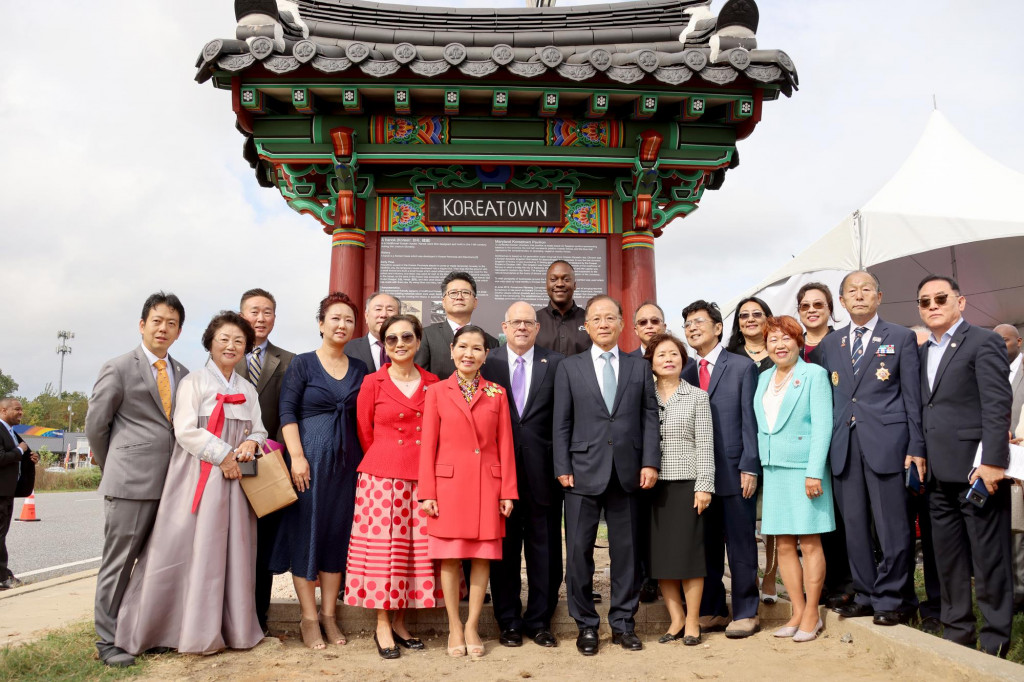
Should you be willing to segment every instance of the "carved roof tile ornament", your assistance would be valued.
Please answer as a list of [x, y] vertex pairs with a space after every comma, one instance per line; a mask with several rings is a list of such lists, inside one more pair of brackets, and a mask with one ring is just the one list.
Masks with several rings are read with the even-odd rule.
[[294, 57], [290, 56], [274, 55], [264, 60], [263, 65], [270, 71], [280, 74], [287, 73], [300, 67], [300, 61]]
[[197, 80], [204, 83], [219, 69], [236, 73], [273, 56], [274, 69], [289, 69], [293, 61], [310, 64], [321, 73], [336, 73], [372, 59], [363, 72], [380, 79], [392, 75], [404, 66], [419, 76], [433, 78], [456, 66], [469, 76], [484, 77], [503, 68], [516, 77], [533, 78], [546, 74], [571, 81], [608, 80], [628, 84], [645, 79], [667, 83], [685, 82], [694, 72], [710, 83], [727, 84], [742, 74], [761, 83], [778, 83], [787, 97], [799, 83], [793, 62], [783, 51], [758, 49], [756, 36], [759, 14], [755, 0], [727, 0], [717, 17], [711, 14], [709, 0], [643, 0], [591, 6], [555, 7], [533, 10], [441, 8], [386, 4], [356, 0], [235, 0], [237, 25], [235, 40], [212, 40], [204, 46], [197, 64]]

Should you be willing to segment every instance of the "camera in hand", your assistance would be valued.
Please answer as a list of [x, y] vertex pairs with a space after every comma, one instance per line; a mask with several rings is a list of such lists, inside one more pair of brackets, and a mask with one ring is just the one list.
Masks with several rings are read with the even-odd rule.
[[256, 476], [258, 472], [257, 465], [259, 464], [255, 458], [249, 461], [241, 461], [237, 462], [242, 476], [245, 477]]

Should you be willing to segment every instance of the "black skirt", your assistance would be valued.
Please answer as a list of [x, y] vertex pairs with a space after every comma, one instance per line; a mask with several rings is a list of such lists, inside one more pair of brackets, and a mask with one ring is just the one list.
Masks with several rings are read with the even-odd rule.
[[659, 480], [654, 487], [650, 521], [651, 575], [652, 579], [664, 579], [677, 580], [706, 577], [704, 541], [703, 520], [694, 507], [695, 480], [667, 481]]

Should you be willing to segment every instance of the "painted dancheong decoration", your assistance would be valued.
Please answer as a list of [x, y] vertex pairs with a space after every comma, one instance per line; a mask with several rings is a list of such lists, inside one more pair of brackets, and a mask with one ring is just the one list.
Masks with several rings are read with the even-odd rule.
[[[607, 240], [610, 290], [629, 309], [655, 296], [654, 242], [671, 221], [695, 211], [705, 190], [721, 189], [727, 172], [739, 164], [737, 143], [751, 134], [761, 119], [764, 103], [793, 93], [798, 83], [796, 68], [786, 52], [757, 45], [758, 8], [753, 0], [728, 0], [715, 17], [709, 0], [653, 0], [585, 6], [508, 9], [421, 7], [338, 0], [235, 0], [235, 37], [209, 41], [196, 62], [198, 80], [230, 92], [238, 129], [244, 136], [243, 154], [263, 187], [277, 188], [290, 207], [317, 220], [332, 238], [331, 289], [367, 294], [377, 279], [376, 240], [384, 233], [559, 234]], [[514, 220], [496, 207], [518, 206], [524, 192], [545, 195], [543, 207], [552, 211], [552, 193], [561, 193], [559, 225]], [[449, 225], [429, 218], [427, 210], [433, 192], [440, 192], [462, 211]]]

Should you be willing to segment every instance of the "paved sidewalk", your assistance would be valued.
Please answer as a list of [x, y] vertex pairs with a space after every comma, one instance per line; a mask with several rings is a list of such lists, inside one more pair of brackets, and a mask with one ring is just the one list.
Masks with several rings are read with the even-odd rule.
[[44, 631], [62, 627], [75, 622], [92, 618], [97, 569], [86, 571], [0, 592], [0, 646], [22, 643], [38, 639]]

